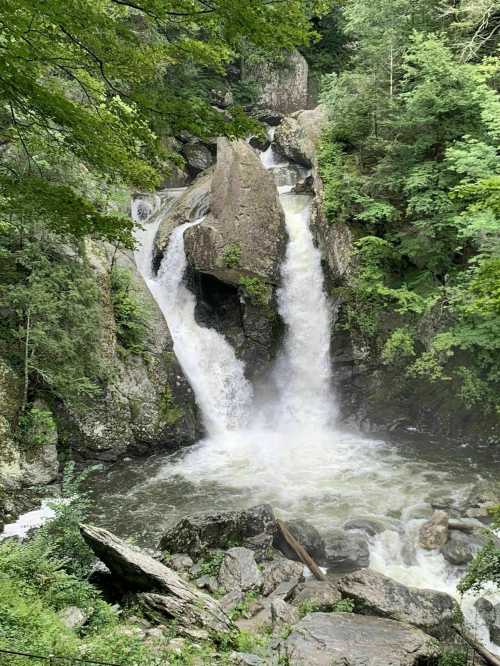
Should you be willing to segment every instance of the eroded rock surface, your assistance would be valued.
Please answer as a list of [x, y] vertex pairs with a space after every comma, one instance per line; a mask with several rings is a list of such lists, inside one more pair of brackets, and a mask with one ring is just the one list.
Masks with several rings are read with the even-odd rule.
[[410, 626], [393, 620], [342, 613], [311, 613], [295, 625], [291, 633], [280, 647], [280, 655], [288, 660], [289, 666], [383, 666], [430, 666], [437, 655], [437, 648], [435, 640], [420, 630]]
[[456, 602], [448, 594], [432, 590], [425, 590], [407, 587], [390, 578], [370, 569], [363, 569], [341, 578], [338, 583], [338, 587], [344, 597], [353, 599], [359, 612], [393, 619], [414, 625], [437, 637], [444, 637], [450, 633], [457, 606]]
[[134, 591], [139, 593], [139, 600], [151, 614], [175, 620], [178, 626], [185, 628], [190, 635], [197, 629], [220, 632], [231, 630], [233, 625], [218, 603], [186, 582], [175, 572], [143, 552], [131, 546], [106, 530], [87, 525], [81, 525], [80, 529], [83, 537], [99, 559], [106, 565], [125, 591]]

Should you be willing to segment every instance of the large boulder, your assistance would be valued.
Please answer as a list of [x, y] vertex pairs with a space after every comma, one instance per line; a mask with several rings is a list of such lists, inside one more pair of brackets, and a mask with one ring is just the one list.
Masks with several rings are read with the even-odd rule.
[[256, 278], [275, 285], [279, 279], [279, 268], [285, 243], [284, 220], [273, 179], [251, 147], [244, 141], [230, 142], [222, 137], [217, 143], [217, 163], [211, 184], [210, 211], [203, 224], [192, 228], [186, 234], [186, 253], [189, 263], [199, 272], [209, 274], [224, 282], [239, 285], [242, 277]]
[[267, 534], [273, 537], [277, 528], [272, 506], [264, 504], [240, 511], [227, 511], [205, 512], [188, 516], [182, 519], [164, 534], [160, 542], [160, 549], [173, 553], [180, 552], [188, 554], [194, 559], [198, 559], [207, 554], [209, 550], [218, 548], [222, 549], [237, 545], [246, 546], [251, 546], [253, 538], [262, 534]]
[[233, 625], [218, 603], [186, 582], [175, 572], [143, 552], [131, 546], [106, 530], [88, 525], [81, 525], [80, 529], [83, 537], [99, 559], [106, 565], [124, 591], [138, 593], [138, 599], [152, 616], [174, 620], [179, 630], [185, 629], [188, 634], [199, 629], [216, 632], [225, 632], [233, 629]]
[[326, 116], [323, 107], [319, 106], [312, 110], [305, 110], [299, 111], [287, 117], [276, 130], [273, 141], [273, 145], [279, 153], [290, 160], [309, 168], [315, 164], [318, 144], [322, 130], [326, 122]]
[[293, 605], [298, 606], [309, 606], [317, 610], [325, 612], [330, 612], [334, 610], [337, 604], [342, 598], [341, 594], [336, 585], [328, 581], [321, 581], [312, 579], [308, 579], [296, 588], [293, 598]]
[[334, 529], [325, 535], [326, 549], [326, 557], [324, 563], [333, 574], [353, 571], [369, 566], [369, 548], [367, 539], [361, 534], [351, 531], [346, 532], [340, 529]]
[[353, 599], [358, 610], [363, 613], [389, 618], [414, 625], [437, 637], [444, 637], [450, 633], [457, 608], [456, 602], [446, 593], [430, 590], [407, 587], [390, 578], [370, 569], [363, 569], [341, 578], [338, 583], [338, 587], [343, 596]]
[[256, 84], [258, 89], [257, 103], [267, 110], [287, 114], [298, 110], [307, 108], [309, 103], [309, 70], [307, 61], [297, 50], [293, 50], [282, 61], [274, 63], [270, 62], [254, 63], [244, 62], [242, 70], [242, 81]]
[[[305, 549], [308, 553], [318, 564], [323, 565], [326, 561], [326, 553], [324, 540], [316, 528], [305, 520], [299, 519], [295, 519], [290, 521], [286, 521], [285, 525], [292, 535]], [[276, 548], [282, 552], [285, 557], [291, 560], [300, 561], [296, 553], [288, 544], [281, 531], [278, 531], [275, 538], [274, 544]]]
[[186, 161], [189, 171], [192, 175], [196, 175], [210, 167], [213, 162], [213, 158], [209, 149], [204, 145], [200, 143], [189, 143], [183, 146], [182, 151]]
[[469, 563], [484, 545], [486, 542], [486, 537], [480, 531], [476, 530], [472, 532], [463, 532], [459, 530], [450, 530], [448, 534], [448, 539], [444, 545], [440, 549], [443, 556], [451, 564], [458, 566]]
[[342, 613], [311, 613], [296, 624], [288, 637], [280, 646], [280, 655], [289, 666], [431, 666], [438, 655], [438, 647], [435, 640], [420, 630], [408, 625], [393, 620]]
[[[87, 253], [100, 288], [103, 316], [103, 324], [100, 334], [107, 363], [112, 372], [100, 398], [76, 405], [58, 404], [56, 411], [60, 435], [75, 456], [82, 459], [114, 461], [126, 454], [143, 455], [159, 449], [173, 449], [194, 443], [202, 431], [193, 392], [175, 356], [170, 332], [163, 316], [136, 267], [133, 256], [126, 252], [115, 252], [115, 248], [102, 243], [89, 243]], [[147, 312], [148, 334], [146, 354], [122, 353], [119, 349], [115, 316], [112, 301], [112, 289], [110, 273], [112, 265], [130, 276], [130, 289], [136, 299], [143, 304]]]
[[236, 547], [228, 549], [223, 557], [222, 563], [219, 571], [218, 578], [219, 586], [227, 592], [237, 590], [241, 590], [242, 592], [255, 591], [261, 588], [263, 577], [257, 565], [253, 551], [243, 547]]

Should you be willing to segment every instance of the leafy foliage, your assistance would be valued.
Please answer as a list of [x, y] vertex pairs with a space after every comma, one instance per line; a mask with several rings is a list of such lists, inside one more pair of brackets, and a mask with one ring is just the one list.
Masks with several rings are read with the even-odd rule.
[[[469, 565], [466, 574], [460, 582], [458, 589], [462, 594], [470, 590], [477, 592], [481, 591], [486, 585], [493, 583], [495, 586], [500, 587], [500, 549], [496, 540], [491, 535], [487, 542]], [[492, 510], [493, 518], [492, 529], [496, 530], [500, 528], [500, 506]]]
[[129, 352], [135, 354], [144, 354], [147, 350], [148, 333], [149, 331], [148, 322], [150, 314], [146, 305], [139, 299], [139, 295], [134, 287], [132, 273], [127, 269], [114, 265], [111, 270], [110, 279], [111, 295], [118, 342], [123, 352]]
[[269, 303], [271, 296], [270, 288], [262, 279], [254, 277], [241, 276], [239, 282], [240, 285], [248, 296], [253, 304], [258, 305], [265, 308]]
[[228, 268], [235, 268], [239, 265], [241, 258], [241, 247], [237, 244], [230, 244], [225, 247], [224, 251], [223, 256], [224, 265]]
[[349, 69], [324, 78], [322, 97], [331, 117], [320, 150], [320, 166], [325, 185], [325, 209], [331, 223], [349, 223], [356, 239], [355, 274], [347, 291], [346, 324], [387, 364], [406, 369], [408, 378], [419, 377], [431, 382], [447, 382], [467, 408], [478, 407], [489, 413], [499, 409], [500, 351], [498, 343], [498, 306], [500, 239], [498, 183], [500, 164], [498, 153], [500, 99], [497, 92], [498, 64], [489, 55], [492, 44], [487, 40], [474, 47], [474, 58], [463, 58], [477, 38], [475, 20], [496, 22], [486, 11], [477, 13], [469, 2], [461, 3], [461, 20], [453, 10], [442, 15], [429, 0], [367, 3], [350, 0], [344, 10], [346, 31], [358, 44]]

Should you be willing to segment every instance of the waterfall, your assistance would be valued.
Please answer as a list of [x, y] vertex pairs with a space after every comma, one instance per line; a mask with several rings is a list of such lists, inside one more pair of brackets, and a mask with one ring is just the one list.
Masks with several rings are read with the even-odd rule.
[[331, 311], [324, 291], [320, 252], [314, 246], [309, 224], [312, 200], [310, 196], [303, 195], [284, 194], [280, 196], [289, 237], [285, 261], [282, 267], [282, 286], [278, 293], [279, 311], [287, 327], [284, 349], [277, 361], [275, 375], [280, 394], [281, 412], [286, 418], [291, 417], [302, 425], [313, 424], [317, 427], [326, 426], [332, 415], [330, 343]]
[[184, 247], [184, 233], [190, 228], [203, 222], [202, 218], [175, 228], [170, 237], [169, 244], [157, 275], [153, 276], [151, 264], [153, 242], [160, 220], [154, 220], [138, 233], [139, 248], [136, 252], [136, 263], [167, 322], [174, 342], [174, 351], [193, 389], [208, 431], [212, 435], [244, 426], [252, 400], [252, 387], [245, 378], [243, 364], [237, 359], [231, 346], [222, 335], [211, 329], [198, 325], [195, 318], [196, 299], [194, 295], [184, 284], [184, 275], [187, 265]]

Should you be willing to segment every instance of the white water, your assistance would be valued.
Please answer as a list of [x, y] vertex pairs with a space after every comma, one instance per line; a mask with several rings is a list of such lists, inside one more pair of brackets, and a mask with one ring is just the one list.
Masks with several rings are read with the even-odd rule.
[[[289, 194], [298, 172], [288, 171], [271, 147], [261, 155], [262, 163], [275, 174], [289, 238], [279, 294], [279, 311], [287, 326], [284, 345], [276, 362], [271, 382], [252, 399], [251, 389], [244, 377], [244, 370], [226, 340], [216, 332], [197, 326], [194, 316], [195, 298], [181, 281], [186, 267], [183, 232], [201, 221], [184, 225], [173, 232], [158, 277], [149, 274], [153, 229], [143, 237], [144, 245], [138, 252], [138, 264], [166, 318], [174, 338], [176, 354], [194, 390], [207, 426], [209, 436], [176, 462], [167, 462], [148, 483], [169, 483], [179, 476], [203, 487], [207, 483], [240, 492], [243, 504], [270, 501], [281, 516], [304, 516], [325, 532], [354, 515], [384, 519], [388, 529], [370, 540], [370, 566], [408, 585], [445, 591], [454, 595], [461, 572], [447, 563], [440, 553], [423, 551], [416, 546], [419, 527], [430, 514], [429, 490], [439, 487], [456, 496], [465, 495], [468, 486], [450, 475], [404, 459], [382, 442], [341, 430], [335, 423], [337, 410], [331, 388], [330, 351], [331, 307], [324, 292], [319, 251], [314, 246], [309, 226], [311, 198]], [[483, 621], [474, 613], [472, 596], [462, 604], [476, 635], [493, 651], [500, 651], [488, 641]]]
[[245, 378], [243, 364], [237, 360], [232, 348], [222, 335], [213, 330], [198, 325], [195, 318], [196, 298], [185, 285], [183, 279], [187, 265], [184, 248], [184, 234], [189, 228], [202, 223], [202, 219], [179, 226], [172, 232], [167, 250], [157, 276], [152, 275], [152, 244], [160, 221], [156, 220], [142, 230], [137, 240], [143, 242], [136, 252], [136, 262], [150, 290], [166, 319], [174, 342], [174, 351], [195, 393], [197, 402], [202, 412], [208, 432], [213, 435], [243, 426], [252, 400], [252, 387]]

